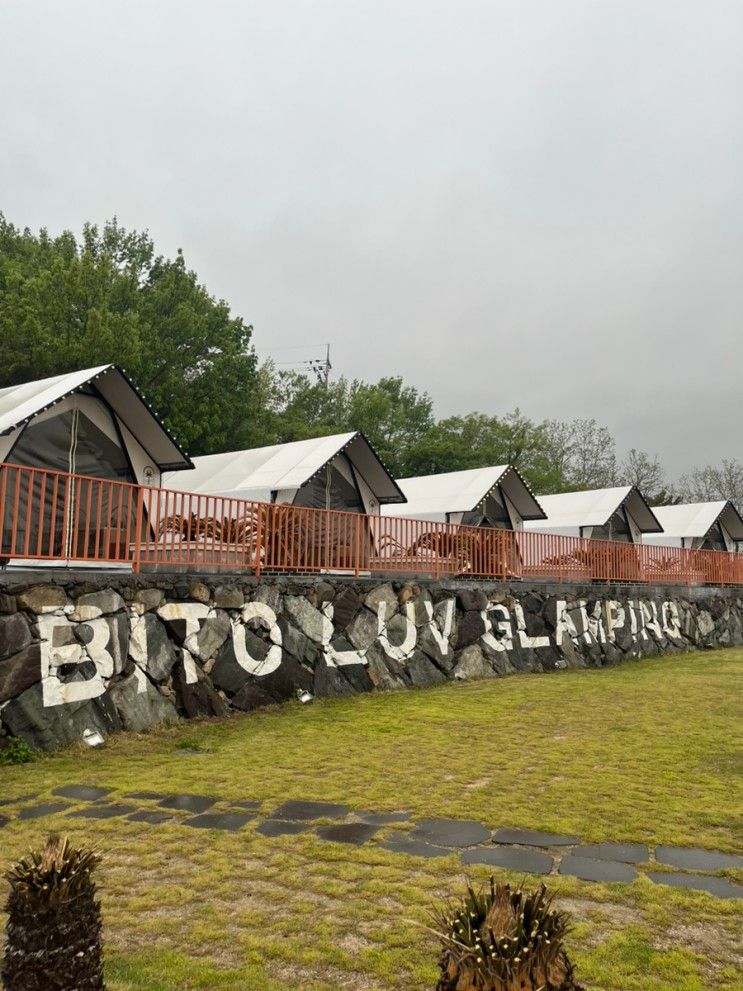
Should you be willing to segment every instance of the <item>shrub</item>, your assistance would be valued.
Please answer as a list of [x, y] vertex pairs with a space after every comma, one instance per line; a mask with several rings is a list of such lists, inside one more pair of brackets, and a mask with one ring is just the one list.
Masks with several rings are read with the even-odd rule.
[[464, 899], [458, 906], [451, 904], [434, 916], [438, 929], [437, 935], [443, 947], [439, 963], [441, 974], [436, 991], [583, 991], [574, 980], [574, 969], [564, 949], [563, 940], [569, 928], [568, 915], [551, 908], [552, 898], [544, 886], [530, 893], [497, 882], [491, 877], [489, 886], [476, 891], [469, 885]]
[[6, 991], [73, 991], [100, 991], [104, 988], [100, 906], [95, 897], [96, 887], [90, 875], [100, 859], [92, 850], [71, 848], [68, 839], [51, 836], [41, 854], [33, 852], [12, 866], [4, 875], [11, 888], [5, 909], [8, 913], [6, 946], [0, 976]]
[[0, 765], [14, 765], [32, 762], [35, 758], [34, 752], [21, 738], [11, 737], [0, 750]]

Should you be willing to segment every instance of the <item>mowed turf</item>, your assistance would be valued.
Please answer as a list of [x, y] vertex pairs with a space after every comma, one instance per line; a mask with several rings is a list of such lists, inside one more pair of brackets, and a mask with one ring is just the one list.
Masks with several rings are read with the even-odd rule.
[[[37, 792], [44, 797], [63, 783], [99, 784], [123, 791], [192, 792], [233, 800], [260, 799], [263, 816], [289, 797], [344, 802], [361, 811], [408, 810], [415, 816], [450, 816], [478, 820], [489, 827], [522, 826], [575, 834], [590, 842], [619, 840], [696, 846], [741, 853], [742, 650], [728, 650], [627, 663], [612, 669], [519, 676], [398, 693], [291, 705], [230, 720], [194, 722], [142, 735], [120, 734], [96, 752], [79, 746], [24, 766], [0, 769], [3, 798]], [[255, 832], [255, 822], [236, 833], [190, 829], [178, 824], [152, 826], [120, 820], [97, 821], [56, 816], [29, 822], [12, 822], [0, 831], [3, 861], [41, 844], [52, 827], [102, 849], [101, 882], [109, 991], [213, 988], [234, 990], [429, 989], [435, 985], [437, 945], [426, 928], [431, 905], [462, 891], [464, 872], [455, 855], [435, 860], [413, 859], [368, 844], [359, 848], [322, 841], [312, 832], [268, 840]], [[743, 988], [741, 960], [742, 903], [654, 885], [643, 877], [630, 885], [592, 884], [557, 875], [546, 882], [576, 921], [568, 944], [584, 984], [599, 991], [694, 991]], [[474, 867], [469, 876], [484, 880], [489, 869]], [[184, 745], [199, 754], [179, 754]]]

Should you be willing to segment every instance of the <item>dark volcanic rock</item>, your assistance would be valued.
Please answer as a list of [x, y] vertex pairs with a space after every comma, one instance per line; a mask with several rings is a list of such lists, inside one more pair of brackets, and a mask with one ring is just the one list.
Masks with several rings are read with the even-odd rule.
[[124, 729], [139, 732], [145, 731], [163, 722], [174, 722], [178, 720], [176, 707], [159, 692], [146, 676], [132, 674], [112, 684], [109, 690]]
[[18, 653], [0, 661], [0, 703], [16, 697], [41, 680], [40, 644], [31, 644]]
[[28, 624], [23, 614], [18, 612], [7, 615], [0, 615], [0, 661], [25, 649], [31, 642], [31, 635]]
[[41, 684], [36, 684], [8, 703], [2, 710], [2, 720], [14, 735], [20, 737], [33, 749], [50, 750], [82, 739], [84, 730], [97, 731], [106, 736], [123, 728], [108, 691], [94, 699], [54, 706], [44, 707]]
[[177, 662], [173, 670], [173, 686], [176, 695], [178, 708], [187, 718], [193, 718], [199, 715], [214, 716], [224, 716], [229, 712], [228, 707], [224, 700], [206, 679], [202, 675], [196, 683], [188, 683], [183, 661]]
[[458, 650], [477, 643], [486, 630], [485, 622], [481, 614], [478, 612], [471, 611], [464, 614], [458, 623], [457, 630], [456, 645]]

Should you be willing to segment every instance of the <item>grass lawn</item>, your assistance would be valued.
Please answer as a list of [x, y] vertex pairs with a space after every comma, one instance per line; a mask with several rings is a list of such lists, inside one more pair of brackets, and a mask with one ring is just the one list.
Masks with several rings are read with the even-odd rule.
[[[615, 668], [452, 684], [425, 690], [292, 705], [225, 721], [185, 723], [145, 735], [120, 734], [98, 752], [76, 747], [24, 766], [0, 769], [1, 797], [21, 796], [71, 783], [101, 784], [119, 789], [209, 793], [228, 800], [260, 799], [266, 813], [288, 798], [342, 801], [359, 810], [409, 810], [416, 816], [451, 816], [478, 820], [490, 827], [525, 826], [578, 835], [587, 842], [619, 840], [692, 845], [736, 853], [743, 849], [741, 771], [743, 650], [729, 650], [628, 663]], [[463, 870], [456, 855], [428, 861], [387, 852], [371, 844], [359, 848], [322, 841], [309, 832], [267, 840], [249, 825], [236, 834], [171, 825], [149, 826], [121, 820], [96, 821], [58, 816], [10, 824], [0, 831], [0, 859], [6, 861], [43, 842], [51, 827], [96, 845], [105, 853], [99, 876], [103, 898], [109, 991], [213, 988], [234, 991], [432, 989], [436, 979], [436, 941], [422, 928], [432, 904], [463, 889]], [[547, 883], [576, 921], [569, 943], [582, 982], [595, 991], [694, 991], [743, 988], [742, 903], [639, 881], [628, 886], [593, 884], [555, 875]], [[175, 753], [184, 744], [204, 751], [194, 757]], [[485, 879], [490, 871], [471, 867], [470, 876]]]

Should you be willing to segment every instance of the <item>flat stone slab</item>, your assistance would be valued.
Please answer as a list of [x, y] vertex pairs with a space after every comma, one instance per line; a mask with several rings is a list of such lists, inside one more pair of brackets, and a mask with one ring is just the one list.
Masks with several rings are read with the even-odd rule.
[[136, 811], [136, 807], [132, 805], [120, 804], [113, 805], [91, 806], [87, 808], [71, 813], [71, 817], [95, 819], [107, 819], [130, 814]]
[[648, 872], [647, 876], [653, 883], [667, 885], [672, 887], [704, 891], [722, 899], [743, 899], [743, 886], [734, 884], [725, 878], [681, 873]]
[[249, 812], [216, 812], [201, 814], [189, 819], [181, 820], [182, 824], [196, 828], [213, 829], [229, 831], [236, 831], [244, 827], [247, 822], [255, 817]]
[[427, 843], [423, 841], [410, 838], [410, 834], [394, 835], [380, 845], [384, 849], [396, 853], [406, 854], [410, 856], [426, 858], [444, 857], [452, 855], [452, 850]]
[[67, 785], [55, 789], [51, 792], [54, 795], [88, 802], [92, 802], [100, 799], [111, 793], [113, 789], [81, 785]]
[[322, 839], [335, 842], [361, 845], [374, 837], [379, 827], [369, 823], [357, 823], [336, 824], [318, 827], [315, 833]]
[[407, 822], [410, 818], [410, 813], [406, 812], [388, 812], [384, 813], [364, 812], [355, 812], [355, 814], [365, 822], [380, 826], [400, 822]]
[[435, 845], [462, 848], [476, 845], [491, 839], [491, 831], [478, 822], [468, 820], [425, 818], [418, 821], [410, 836], [414, 839]]
[[160, 800], [167, 797], [164, 792], [140, 791], [131, 792], [125, 793], [123, 797], [131, 799], [144, 800]]
[[349, 813], [349, 806], [341, 804], [313, 801], [291, 800], [284, 803], [272, 812], [271, 817], [286, 820], [308, 820], [324, 818], [343, 818]]
[[216, 803], [218, 799], [214, 797], [191, 794], [171, 794], [160, 800], [158, 804], [162, 807], [185, 811], [197, 814], [204, 812]]
[[631, 864], [646, 863], [649, 858], [649, 852], [647, 846], [640, 844], [602, 843], [598, 844], [586, 844], [578, 847], [571, 852], [578, 857], [599, 860], [613, 861]]
[[275, 819], [267, 819], [256, 827], [256, 832], [267, 837], [276, 837], [284, 835], [294, 835], [306, 831], [309, 827], [308, 823], [301, 821], [290, 821]]
[[70, 808], [69, 803], [58, 803], [46, 802], [24, 808], [19, 812], [19, 819], [24, 820], [30, 820], [64, 811]]
[[33, 793], [11, 798], [0, 799], [0, 807], [12, 806], [36, 798], [38, 793]]
[[127, 816], [128, 821], [137, 822], [155, 825], [173, 821], [173, 816], [167, 813], [154, 810], [140, 810]]
[[702, 849], [661, 845], [656, 848], [655, 855], [656, 862], [688, 870], [711, 872], [729, 869], [743, 868], [743, 857]]
[[10, 820], [5, 816], [1, 814], [0, 815], [0, 828], [4, 827]]
[[638, 876], [635, 868], [626, 863], [585, 857], [569, 854], [562, 861], [559, 867], [559, 874], [573, 876], [585, 881], [614, 883], [630, 883]]
[[487, 847], [467, 850], [461, 854], [460, 859], [463, 864], [482, 864], [532, 874], [545, 875], [551, 872], [553, 864], [552, 858], [546, 854], [532, 850], [504, 847]]
[[580, 841], [579, 837], [551, 833], [537, 830], [514, 828], [501, 828], [493, 835], [493, 842], [504, 844], [515, 844], [548, 848], [553, 847], [578, 845]]

